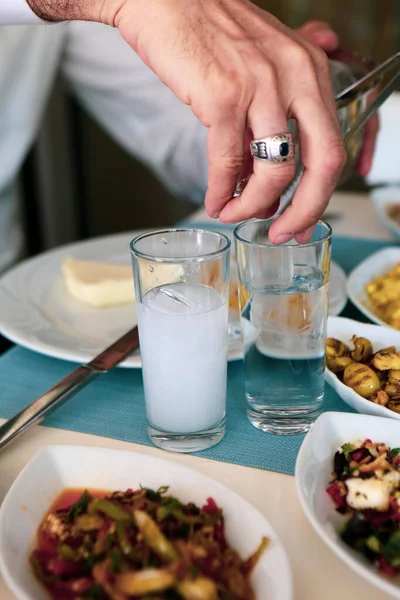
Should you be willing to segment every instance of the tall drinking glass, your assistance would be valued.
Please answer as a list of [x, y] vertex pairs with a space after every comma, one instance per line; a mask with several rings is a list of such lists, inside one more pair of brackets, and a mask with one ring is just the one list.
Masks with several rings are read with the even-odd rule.
[[242, 223], [235, 229], [234, 236], [240, 284], [239, 297], [242, 335], [244, 344], [245, 389], [248, 406], [248, 418], [255, 427], [273, 433], [289, 434], [307, 431], [321, 411], [324, 393], [325, 350], [329, 284], [331, 228], [321, 220], [317, 225], [312, 240], [306, 244], [298, 244], [293, 240], [284, 245], [276, 246], [269, 242], [269, 230], [274, 218], [266, 220], [255, 220]]
[[214, 445], [223, 438], [225, 431], [227, 368], [229, 268], [230, 240], [224, 235], [216, 232], [191, 229], [175, 229], [140, 235], [131, 242], [145, 398], [149, 435], [154, 444], [164, 449], [181, 452], [199, 451]]

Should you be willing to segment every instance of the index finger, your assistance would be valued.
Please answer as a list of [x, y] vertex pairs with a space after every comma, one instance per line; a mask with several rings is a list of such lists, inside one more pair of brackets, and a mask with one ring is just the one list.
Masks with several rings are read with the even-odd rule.
[[232, 198], [244, 159], [245, 128], [246, 120], [245, 114], [236, 113], [230, 116], [226, 114], [224, 119], [219, 118], [209, 129], [207, 142], [208, 162], [208, 187], [205, 199], [205, 206], [209, 216], [217, 218], [223, 208]]

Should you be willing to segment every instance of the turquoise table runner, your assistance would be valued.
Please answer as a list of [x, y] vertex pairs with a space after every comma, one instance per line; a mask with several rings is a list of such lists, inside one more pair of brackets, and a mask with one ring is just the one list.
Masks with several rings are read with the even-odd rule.
[[[117, 369], [98, 378], [50, 416], [43, 424], [62, 429], [104, 436], [116, 439], [150, 445], [147, 435], [141, 370]], [[220, 444], [199, 454], [207, 458], [289, 474], [293, 474], [297, 453], [304, 436], [276, 436], [263, 433], [251, 426], [247, 420], [244, 394], [242, 365], [241, 361], [230, 363], [228, 373], [227, 434]], [[75, 368], [76, 364], [49, 358], [16, 346], [0, 358], [0, 417], [8, 418], [28, 404]], [[367, 240], [337, 237], [333, 241], [333, 258], [347, 273], [367, 256], [387, 245], [387, 243]], [[326, 385], [324, 410], [353, 412], [330, 387]], [[348, 305], [343, 314], [352, 318], [366, 320], [355, 308]]]

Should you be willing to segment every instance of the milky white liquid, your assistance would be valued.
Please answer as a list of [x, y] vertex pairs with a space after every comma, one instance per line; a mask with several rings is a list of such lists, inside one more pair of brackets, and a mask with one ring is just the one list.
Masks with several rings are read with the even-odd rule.
[[[226, 403], [228, 306], [226, 301], [221, 306], [221, 297], [217, 291], [207, 286], [184, 283], [176, 283], [155, 288], [146, 294], [138, 306], [138, 320], [147, 415], [150, 425], [165, 432], [184, 433], [191, 433], [211, 428], [224, 417]], [[173, 299], [171, 295], [184, 301]]]

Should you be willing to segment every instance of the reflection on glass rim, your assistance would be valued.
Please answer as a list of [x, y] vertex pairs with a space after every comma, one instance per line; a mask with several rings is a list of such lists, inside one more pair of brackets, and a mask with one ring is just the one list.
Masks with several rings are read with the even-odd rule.
[[[218, 257], [230, 249], [231, 243], [230, 239], [223, 233], [216, 231], [204, 229], [190, 228], [170, 228], [172, 229], [167, 229], [144, 233], [134, 238], [130, 243], [130, 249], [133, 254], [144, 259], [155, 262], [203, 262]], [[175, 257], [163, 257], [141, 251], [136, 248], [137, 243], [147, 238], [154, 236], [161, 236], [173, 233], [183, 233], [207, 235], [224, 240], [224, 246], [211, 252], [207, 252], [203, 254], [196, 254], [191, 256]]]
[[290, 241], [283, 245], [275, 245], [271, 243], [267, 244], [268, 243], [257, 242], [247, 239], [240, 234], [241, 230], [246, 227], [251, 227], [255, 225], [264, 223], [267, 224], [272, 224], [276, 217], [272, 217], [268, 219], [256, 219], [243, 222], [236, 226], [233, 233], [235, 240], [239, 241], [239, 242], [253, 246], [257, 246], [261, 248], [270, 248], [274, 249], [281, 248], [301, 248], [312, 247], [330, 240], [332, 235], [332, 229], [330, 225], [321, 219], [316, 223], [315, 227], [319, 226], [324, 228], [326, 230], [326, 234], [319, 239], [305, 243], [299, 244], [300, 243]]

